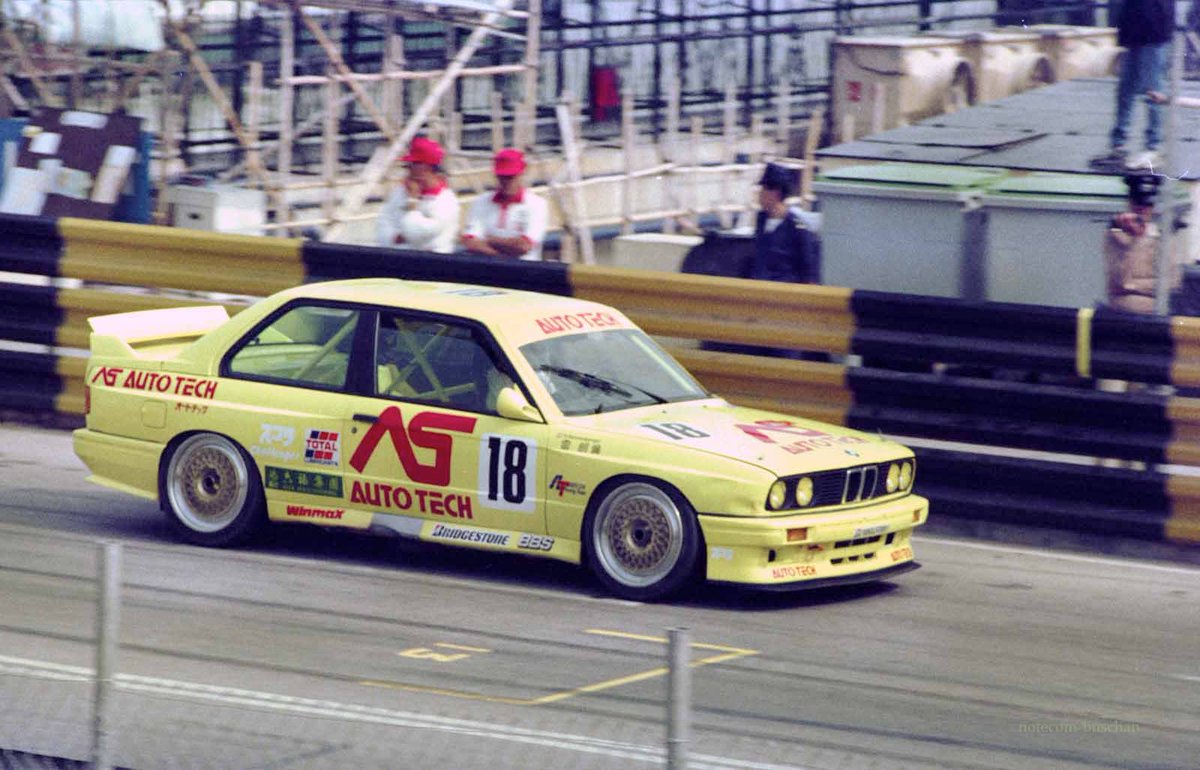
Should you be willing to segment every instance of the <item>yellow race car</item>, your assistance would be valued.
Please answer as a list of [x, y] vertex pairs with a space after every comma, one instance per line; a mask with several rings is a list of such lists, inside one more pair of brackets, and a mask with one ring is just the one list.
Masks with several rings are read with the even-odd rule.
[[636, 600], [660, 599], [695, 577], [768, 588], [802, 588], [886, 578], [914, 568], [910, 532], [927, 518], [928, 502], [912, 492], [916, 461], [911, 451], [884, 438], [812, 421], [732, 405], [706, 391], [648, 336], [612, 307], [565, 297], [462, 284], [364, 279], [305, 285], [276, 294], [232, 316], [221, 306], [140, 311], [92, 318], [85, 427], [74, 434], [74, 449], [100, 484], [160, 502], [183, 539], [219, 547], [244, 541], [269, 520], [382, 531], [436, 543], [549, 557], [587, 565], [613, 594]]

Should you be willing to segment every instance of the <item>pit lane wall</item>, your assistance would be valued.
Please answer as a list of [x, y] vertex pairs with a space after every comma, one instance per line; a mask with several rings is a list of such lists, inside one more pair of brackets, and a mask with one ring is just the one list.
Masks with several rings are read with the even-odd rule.
[[[711, 390], [735, 402], [803, 415], [893, 436], [912, 445], [918, 454], [918, 489], [933, 501], [933, 514], [977, 522], [1042, 527], [1088, 534], [1200, 545], [1200, 397], [1200, 318], [1125, 315], [1099, 310], [978, 302], [847, 289], [590, 266], [508, 261], [93, 221], [0, 215], [0, 271], [24, 275], [0, 275], [0, 410], [78, 418], [83, 413], [88, 316], [213, 301], [187, 292], [261, 296], [306, 281], [378, 275], [468, 282], [570, 295], [615, 305], [663, 342]], [[801, 360], [771, 354], [783, 348], [827, 354], [824, 360]], [[226, 306], [234, 313], [245, 303], [232, 296]]]

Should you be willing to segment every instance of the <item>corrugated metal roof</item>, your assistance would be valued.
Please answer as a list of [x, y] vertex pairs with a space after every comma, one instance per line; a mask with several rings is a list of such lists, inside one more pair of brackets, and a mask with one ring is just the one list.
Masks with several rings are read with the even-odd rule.
[[[1089, 166], [1089, 160], [1106, 152], [1115, 109], [1115, 77], [1078, 79], [1046, 86], [945, 115], [818, 150], [817, 158], [874, 161], [901, 161], [1075, 173], [1112, 173]], [[1175, 169], [1183, 180], [1200, 180], [1200, 109], [1178, 107], [1178, 160]], [[1139, 104], [1134, 114], [1129, 143], [1132, 149], [1140, 149], [1147, 111]], [[1181, 95], [1200, 98], [1200, 82], [1182, 82]], [[1164, 128], [1168, 110], [1164, 106]]]

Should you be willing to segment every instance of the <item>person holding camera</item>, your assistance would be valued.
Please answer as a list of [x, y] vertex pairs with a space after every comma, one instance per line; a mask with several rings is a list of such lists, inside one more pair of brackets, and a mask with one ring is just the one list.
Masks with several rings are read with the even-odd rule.
[[[1157, 258], [1161, 234], [1154, 220], [1154, 202], [1161, 177], [1151, 174], [1129, 174], [1124, 178], [1128, 189], [1128, 209], [1111, 217], [1104, 244], [1107, 285], [1107, 304], [1112, 309], [1138, 313], [1155, 313]], [[1181, 278], [1179, 266], [1174, 264], [1168, 284], [1172, 289], [1178, 288]]]

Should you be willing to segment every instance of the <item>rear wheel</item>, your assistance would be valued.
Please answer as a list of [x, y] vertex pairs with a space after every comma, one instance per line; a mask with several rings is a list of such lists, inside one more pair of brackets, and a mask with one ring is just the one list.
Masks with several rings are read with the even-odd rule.
[[181, 535], [190, 542], [210, 546], [227, 546], [246, 540], [256, 532], [265, 520], [265, 503], [257, 470], [244, 452], [228, 438], [211, 433], [200, 433], [187, 438], [171, 453], [165, 473], [164, 486], [166, 505], [170, 520]]
[[590, 567], [607, 589], [624, 598], [645, 601], [662, 598], [678, 590], [694, 573], [701, 547], [701, 536], [694, 512], [682, 497], [647, 481], [629, 481], [612, 489], [590, 509], [585, 521], [584, 541]]

